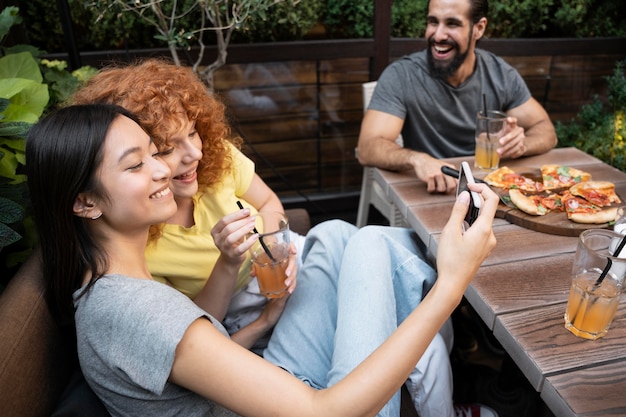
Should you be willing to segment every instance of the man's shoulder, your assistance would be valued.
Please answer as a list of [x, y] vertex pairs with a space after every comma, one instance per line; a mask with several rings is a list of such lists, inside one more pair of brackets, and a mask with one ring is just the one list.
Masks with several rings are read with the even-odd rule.
[[504, 67], [510, 67], [510, 65], [501, 57], [492, 52], [482, 49], [476, 47], [475, 52], [478, 59], [486, 64], [486, 65], [490, 66], [494, 65]]
[[412, 62], [425, 62], [426, 58], [426, 49], [418, 51], [402, 56], [399, 60], [399, 61]]
[[390, 63], [388, 67], [391, 71], [399, 74], [414, 73], [416, 69], [423, 69], [427, 68], [427, 64], [426, 55], [425, 51], [418, 51], [403, 56]]

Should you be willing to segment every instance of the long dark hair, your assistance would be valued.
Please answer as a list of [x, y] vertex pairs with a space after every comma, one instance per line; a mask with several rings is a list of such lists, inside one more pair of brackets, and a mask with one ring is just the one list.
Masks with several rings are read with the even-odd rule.
[[103, 159], [103, 144], [112, 122], [119, 116], [125, 116], [137, 121], [133, 115], [119, 106], [98, 104], [65, 107], [51, 113], [42, 119], [31, 128], [26, 141], [26, 167], [29, 189], [43, 257], [43, 271], [46, 282], [46, 293], [52, 314], [63, 323], [73, 322], [72, 293], [81, 287], [86, 274], [91, 273], [91, 284], [108, 269], [107, 255], [90, 236], [87, 224], [91, 220], [73, 215], [73, 205], [80, 192], [92, 192], [103, 197], [95, 174]]

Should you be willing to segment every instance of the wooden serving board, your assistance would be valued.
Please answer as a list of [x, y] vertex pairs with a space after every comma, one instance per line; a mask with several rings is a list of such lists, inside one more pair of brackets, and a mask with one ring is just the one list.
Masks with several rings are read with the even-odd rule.
[[[496, 213], [496, 217], [504, 219], [513, 224], [535, 231], [551, 234], [565, 236], [576, 237], [583, 231], [589, 229], [604, 229], [612, 227], [612, 223], [594, 224], [585, 224], [573, 222], [567, 218], [567, 214], [563, 212], [551, 212], [542, 216], [538, 216], [530, 215], [518, 209], [511, 203], [508, 195], [508, 191], [492, 186], [491, 189], [500, 196], [501, 200]], [[542, 182], [541, 169], [535, 166], [522, 166], [511, 168], [517, 173], [538, 182]], [[600, 177], [609, 177], [608, 181], [612, 181], [611, 176], [613, 172], [602, 170], [596, 170]], [[486, 174], [481, 172], [474, 177], [483, 179]], [[588, 166], [579, 168], [590, 172], [592, 171]], [[621, 206], [625, 201], [618, 191], [618, 195], [622, 201]], [[616, 192], [618, 188], [616, 183]], [[506, 200], [506, 204], [502, 200]]]
[[505, 219], [511, 223], [531, 230], [551, 234], [565, 236], [576, 237], [583, 231], [589, 229], [604, 229], [610, 227], [610, 223], [598, 224], [583, 224], [574, 222], [568, 219], [566, 213], [562, 212], [551, 212], [542, 216], [538, 216], [530, 215], [514, 208], [509, 207], [501, 202], [496, 213], [496, 217]]

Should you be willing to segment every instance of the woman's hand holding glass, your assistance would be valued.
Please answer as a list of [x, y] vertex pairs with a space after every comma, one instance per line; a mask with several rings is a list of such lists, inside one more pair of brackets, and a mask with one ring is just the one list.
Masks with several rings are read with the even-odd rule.
[[222, 218], [218, 222], [211, 230], [211, 234], [216, 245], [225, 261], [231, 264], [239, 266], [246, 260], [247, 252], [254, 242], [258, 237], [250, 235], [255, 225], [254, 218], [250, 216], [250, 209], [243, 209], [227, 215]]

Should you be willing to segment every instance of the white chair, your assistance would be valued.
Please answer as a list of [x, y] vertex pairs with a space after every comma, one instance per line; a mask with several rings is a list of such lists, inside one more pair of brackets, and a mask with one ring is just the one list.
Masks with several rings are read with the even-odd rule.
[[[370, 167], [364, 167], [363, 174], [361, 191], [357, 215], [356, 226], [361, 227], [367, 224], [370, 205], [373, 205], [389, 222], [390, 226], [406, 227], [407, 226], [402, 216], [393, 203], [380, 187], [373, 179], [374, 168]], [[372, 96], [375, 87], [377, 83], [376, 81], [362, 83], [363, 107], [363, 111], [365, 112]], [[395, 142], [402, 146], [402, 138], [400, 135]]]

